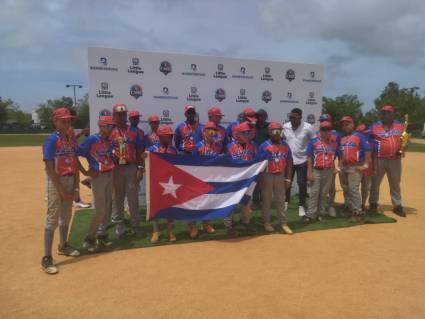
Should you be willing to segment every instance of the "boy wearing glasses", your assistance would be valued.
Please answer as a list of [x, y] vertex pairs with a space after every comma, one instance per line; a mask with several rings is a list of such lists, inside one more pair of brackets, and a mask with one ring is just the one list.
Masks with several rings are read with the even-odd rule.
[[308, 180], [311, 184], [310, 194], [307, 215], [303, 217], [303, 221], [307, 223], [316, 219], [321, 221], [325, 212], [326, 198], [329, 192], [335, 172], [334, 160], [335, 160], [338, 147], [338, 143], [337, 139], [331, 137], [332, 133], [332, 124], [327, 121], [322, 121], [320, 124], [320, 130], [316, 137], [309, 142], [307, 149], [307, 154], [308, 158], [307, 163], [307, 174]]

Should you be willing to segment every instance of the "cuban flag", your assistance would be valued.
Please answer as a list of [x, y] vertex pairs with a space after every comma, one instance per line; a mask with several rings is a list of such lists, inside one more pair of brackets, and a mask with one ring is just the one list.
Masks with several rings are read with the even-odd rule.
[[224, 156], [214, 157], [175, 155], [156, 153], [149, 153], [145, 161], [146, 169], [146, 182], [147, 220], [155, 219], [196, 220], [210, 220], [229, 216], [240, 202], [246, 201], [248, 194], [252, 193], [258, 175], [266, 168], [267, 160], [239, 163], [232, 162]]

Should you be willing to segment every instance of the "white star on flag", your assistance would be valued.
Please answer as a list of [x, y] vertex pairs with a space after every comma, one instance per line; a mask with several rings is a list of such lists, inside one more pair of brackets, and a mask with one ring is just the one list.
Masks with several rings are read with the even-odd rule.
[[164, 195], [169, 194], [176, 198], [177, 198], [176, 194], [176, 190], [183, 184], [175, 184], [171, 175], [167, 183], [159, 183], [164, 189], [163, 193], [161, 194]]

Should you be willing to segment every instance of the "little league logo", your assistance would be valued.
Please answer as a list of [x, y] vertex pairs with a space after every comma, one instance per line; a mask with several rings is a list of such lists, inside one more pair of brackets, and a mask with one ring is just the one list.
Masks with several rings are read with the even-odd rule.
[[101, 82], [101, 90], [108, 90], [109, 85], [108, 84], [107, 82]]
[[266, 90], [264, 92], [263, 90], [262, 96], [262, 100], [266, 103], [270, 102], [272, 99], [272, 93], [270, 91]]
[[162, 114], [164, 115], [162, 116], [168, 118], [170, 114], [170, 111], [168, 110], [163, 110]]
[[162, 61], [160, 64], [160, 69], [159, 67], [160, 72], [164, 74], [164, 75], [168, 75], [167, 74], [172, 72], [172, 67], [170, 62], [166, 61]]
[[217, 67], [218, 71], [223, 71], [224, 69], [224, 65], [222, 64], [218, 64]]
[[133, 98], [137, 99], [142, 96], [143, 96], [143, 91], [141, 86], [136, 84], [135, 84], [130, 87], [130, 96], [135, 97]]
[[224, 89], [220, 88], [218, 88], [215, 92], [215, 99], [219, 101], [220, 102], [222, 102], [226, 97], [226, 93]]
[[289, 81], [291, 82], [292, 81], [295, 79], [295, 71], [292, 69], [288, 69], [286, 73], [286, 74], [285, 78]]
[[265, 74], [269, 74], [271, 70], [270, 67], [265, 67]]
[[139, 58], [135, 57], [134, 58], [133, 56], [132, 61], [133, 66], [138, 66], [140, 61]]

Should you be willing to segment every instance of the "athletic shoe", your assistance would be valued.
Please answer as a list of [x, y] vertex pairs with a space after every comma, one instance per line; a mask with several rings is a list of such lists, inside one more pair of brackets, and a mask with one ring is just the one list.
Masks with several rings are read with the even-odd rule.
[[89, 203], [85, 203], [82, 201], [78, 201], [80, 202], [74, 202], [74, 207], [79, 208], [86, 209], [91, 207], [91, 204]]
[[53, 261], [52, 256], [43, 256], [41, 262], [41, 266], [43, 270], [45, 273], [50, 275], [57, 274], [59, 271], [57, 267], [53, 264]]
[[285, 213], [288, 209], [288, 204], [290, 203], [286, 202], [285, 201], [284, 208]]
[[113, 243], [113, 242], [109, 240], [107, 235], [98, 235], [97, 238], [96, 242], [98, 247], [108, 247], [112, 245]]
[[205, 224], [203, 224], [203, 228], [206, 233], [211, 234], [215, 233], [215, 228], [211, 225], [207, 223]]
[[173, 243], [177, 241], [175, 240], [177, 240], [175, 235], [173, 235], [175, 234], [171, 232], [167, 235], [169, 235], [169, 241]]
[[191, 239], [195, 239], [197, 238], [199, 233], [198, 234], [198, 229], [196, 225], [197, 224], [190, 224], [189, 227], [189, 236]]
[[292, 235], [293, 235], [293, 232], [288, 225], [289, 224], [283, 224], [282, 226], [282, 230], [285, 234]]
[[273, 226], [269, 223], [264, 223], [264, 229], [268, 232], [274, 232], [275, 230]]
[[88, 252], [92, 253], [96, 251], [97, 250], [96, 241], [97, 240], [87, 238], [84, 240], [83, 247], [83, 248], [87, 249]]
[[306, 215], [305, 208], [303, 206], [299, 206], [299, 216], [302, 217]]
[[62, 246], [58, 245], [58, 255], [63, 255], [71, 257], [76, 257], [80, 256], [80, 252], [71, 246], [67, 243], [66, 242], [64, 246]]
[[404, 211], [402, 206], [400, 205], [395, 207], [394, 206], [393, 211], [394, 213], [401, 217], [406, 217], [406, 213]]
[[159, 242], [160, 236], [160, 232], [153, 232], [150, 240], [151, 244], [157, 244]]
[[337, 213], [335, 208], [332, 206], [330, 206], [328, 210], [328, 213], [330, 217], [337, 217]]

